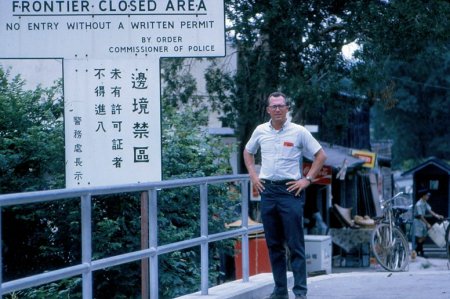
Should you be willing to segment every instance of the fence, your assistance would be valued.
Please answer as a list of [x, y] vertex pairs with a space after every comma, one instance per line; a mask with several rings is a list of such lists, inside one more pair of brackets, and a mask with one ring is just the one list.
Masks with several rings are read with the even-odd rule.
[[[208, 260], [208, 243], [238, 237], [242, 237], [242, 274], [244, 283], [249, 281], [249, 249], [248, 234], [262, 229], [262, 225], [248, 226], [248, 217], [249, 179], [247, 175], [228, 175], [224, 176], [207, 177], [125, 185], [71, 189], [65, 189], [0, 195], [0, 208], [7, 206], [20, 205], [74, 198], [79, 198], [81, 202], [81, 262], [75, 265], [58, 269], [43, 273], [5, 282], [0, 271], [0, 297], [6, 294], [31, 287], [38, 286], [63, 279], [81, 275], [82, 279], [82, 298], [87, 299], [93, 298], [93, 290], [92, 273], [97, 270], [141, 260], [147, 260], [149, 265], [149, 294], [151, 299], [158, 299], [158, 256], [164, 254], [200, 245], [201, 257], [201, 284], [200, 289], [202, 295], [208, 295]], [[91, 204], [92, 196], [115, 194], [127, 192], [144, 192], [148, 197], [148, 236], [149, 244], [148, 248], [96, 260], [92, 260], [92, 249]], [[188, 186], [198, 186], [200, 194], [200, 237], [158, 246], [157, 213], [158, 190], [183, 187]], [[208, 234], [208, 184], [228, 183], [226, 182], [236, 182], [240, 184], [242, 226], [236, 229], [228, 230], [213, 234]], [[0, 258], [0, 269], [3, 269], [3, 256]], [[2, 231], [0, 217], [0, 237]], [[3, 251], [0, 242], [0, 251]]]

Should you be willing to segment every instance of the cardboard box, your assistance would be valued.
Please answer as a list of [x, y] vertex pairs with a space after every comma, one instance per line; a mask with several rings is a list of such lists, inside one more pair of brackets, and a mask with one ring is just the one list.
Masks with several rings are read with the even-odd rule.
[[307, 273], [312, 273], [321, 271], [325, 271], [327, 274], [331, 273], [332, 263], [332, 241], [331, 236], [319, 235], [305, 235], [306, 266], [307, 270]]

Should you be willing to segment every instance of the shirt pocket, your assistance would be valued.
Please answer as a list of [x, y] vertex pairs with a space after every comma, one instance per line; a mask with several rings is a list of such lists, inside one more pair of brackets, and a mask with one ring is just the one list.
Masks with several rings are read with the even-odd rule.
[[294, 142], [290, 141], [283, 141], [282, 144], [281, 156], [287, 158], [292, 158], [295, 152], [295, 146]]

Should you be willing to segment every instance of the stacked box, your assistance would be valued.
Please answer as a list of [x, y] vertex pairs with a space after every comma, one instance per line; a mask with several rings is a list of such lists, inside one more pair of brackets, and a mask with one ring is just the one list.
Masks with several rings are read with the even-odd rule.
[[305, 235], [306, 266], [307, 270], [307, 273], [316, 273], [324, 270], [327, 274], [331, 273], [332, 261], [332, 243], [331, 236], [323, 235]]

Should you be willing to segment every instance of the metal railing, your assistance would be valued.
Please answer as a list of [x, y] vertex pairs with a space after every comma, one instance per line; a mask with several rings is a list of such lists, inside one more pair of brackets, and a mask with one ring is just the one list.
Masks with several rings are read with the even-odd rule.
[[[78, 264], [10, 281], [4, 282], [0, 270], [0, 299], [5, 294], [32, 287], [38, 286], [63, 279], [82, 275], [82, 298], [87, 299], [93, 298], [93, 271], [131, 262], [148, 259], [149, 267], [149, 293], [151, 299], [157, 299], [159, 290], [158, 283], [159, 274], [158, 267], [158, 255], [196, 246], [201, 246], [201, 295], [208, 295], [208, 262], [208, 243], [242, 236], [242, 272], [243, 282], [249, 282], [249, 245], [248, 234], [262, 229], [262, 225], [248, 226], [248, 210], [249, 180], [248, 175], [228, 175], [222, 176], [195, 178], [113, 186], [72, 189], [63, 189], [0, 195], [0, 207], [29, 204], [74, 198], [79, 198], [81, 202], [81, 262]], [[92, 260], [92, 209], [91, 204], [92, 196], [122, 193], [128, 192], [146, 192], [149, 204], [148, 213], [148, 233], [149, 247], [147, 248], [123, 254]], [[158, 246], [157, 212], [158, 190], [182, 187], [199, 185], [200, 199], [200, 233], [199, 237]], [[236, 182], [240, 184], [242, 227], [213, 234], [208, 234], [208, 184], [226, 183], [229, 182]], [[3, 256], [0, 258], [0, 269], [2, 269]], [[0, 219], [0, 237], [1, 233], [1, 217]], [[1, 246], [0, 241], [0, 252], [3, 252]]]

